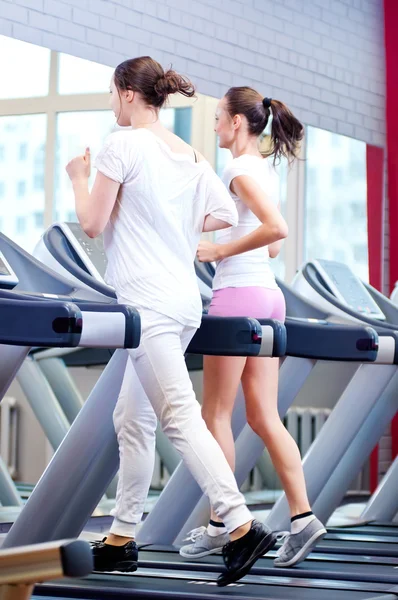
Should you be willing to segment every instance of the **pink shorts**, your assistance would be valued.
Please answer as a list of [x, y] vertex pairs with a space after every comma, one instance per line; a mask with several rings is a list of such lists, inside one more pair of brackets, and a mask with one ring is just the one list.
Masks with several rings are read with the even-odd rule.
[[286, 313], [286, 309], [284, 296], [280, 288], [272, 289], [261, 287], [230, 287], [214, 291], [208, 313], [209, 315], [218, 316], [243, 316], [255, 318], [267, 318], [276, 319], [284, 322]]

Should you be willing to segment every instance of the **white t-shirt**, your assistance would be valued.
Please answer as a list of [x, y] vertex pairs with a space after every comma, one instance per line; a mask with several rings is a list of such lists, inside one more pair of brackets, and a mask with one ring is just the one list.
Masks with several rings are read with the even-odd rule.
[[[266, 193], [268, 198], [277, 205], [279, 201], [279, 178], [275, 170], [268, 160], [252, 155], [245, 154], [233, 159], [225, 168], [222, 179], [236, 205], [239, 218], [237, 227], [216, 231], [216, 243], [224, 244], [234, 241], [252, 232], [260, 226], [261, 222], [239, 197], [230, 191], [230, 185], [235, 176], [246, 175], [252, 177]], [[223, 259], [217, 265], [215, 276], [213, 282], [213, 290], [229, 287], [238, 287], [255, 286], [276, 289], [277, 285], [269, 263], [268, 247], [261, 248]]]
[[108, 262], [105, 280], [115, 288], [118, 297], [139, 307], [148, 308], [170, 317], [185, 325], [197, 327], [201, 322], [202, 305], [194, 268], [194, 260], [205, 217], [210, 214], [233, 225], [238, 223], [236, 208], [224, 186], [207, 161], [195, 162], [193, 156], [173, 152], [164, 141], [146, 128], [113, 132], [107, 139], [95, 162], [96, 168], [106, 176], [122, 184], [113, 211], [104, 232], [104, 244]]

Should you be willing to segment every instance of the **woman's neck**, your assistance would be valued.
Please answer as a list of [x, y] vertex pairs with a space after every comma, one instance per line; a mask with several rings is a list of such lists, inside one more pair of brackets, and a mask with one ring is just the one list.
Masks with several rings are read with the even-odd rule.
[[149, 129], [156, 133], [165, 129], [159, 118], [159, 114], [154, 110], [147, 108], [145, 108], [140, 111], [135, 113], [131, 118], [131, 125], [133, 129], [144, 128]]
[[261, 157], [261, 154], [258, 148], [258, 143], [257, 138], [253, 138], [248, 136], [243, 137], [245, 138], [239, 138], [234, 141], [229, 149], [231, 152], [234, 158], [244, 155], [251, 155]]

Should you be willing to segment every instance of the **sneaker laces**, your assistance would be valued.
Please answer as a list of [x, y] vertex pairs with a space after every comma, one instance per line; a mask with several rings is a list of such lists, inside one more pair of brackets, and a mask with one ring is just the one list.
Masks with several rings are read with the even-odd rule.
[[105, 540], [108, 538], [104, 537], [102, 540], [92, 541], [90, 543], [91, 548], [99, 548], [105, 545]]
[[277, 541], [282, 543], [281, 547], [280, 547], [275, 555], [279, 557], [282, 553], [291, 535], [291, 531], [282, 531], [278, 533], [276, 537]]
[[201, 526], [192, 530], [188, 533], [186, 539], [185, 537], [183, 541], [190, 541], [194, 543], [195, 542], [202, 537], [206, 531], [207, 527], [203, 526]]

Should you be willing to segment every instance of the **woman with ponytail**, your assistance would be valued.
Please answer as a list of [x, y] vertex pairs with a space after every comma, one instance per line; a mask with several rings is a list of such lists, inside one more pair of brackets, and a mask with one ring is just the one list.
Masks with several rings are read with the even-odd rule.
[[135, 542], [136, 526], [141, 520], [154, 466], [157, 418], [212, 504], [217, 515], [225, 524], [231, 540], [223, 555], [228, 569], [218, 578], [218, 585], [225, 585], [242, 577], [250, 570], [252, 564], [275, 543], [275, 537], [269, 529], [252, 518], [222, 450], [206, 426], [193, 390], [183, 355], [201, 321], [202, 305], [194, 268], [194, 259], [201, 233], [237, 225], [236, 205], [208, 163], [186, 143], [163, 126], [159, 118], [159, 111], [170, 94], [179, 93], [189, 97], [194, 95], [194, 85], [173, 70], [164, 71], [160, 64], [148, 56], [125, 61], [116, 68], [111, 83], [111, 105], [119, 125], [132, 127], [111, 134], [96, 159], [97, 176], [91, 194], [88, 189], [90, 166], [89, 152], [72, 160], [66, 167], [74, 188], [77, 215], [85, 232], [92, 238], [103, 232], [108, 263], [106, 281], [115, 288], [119, 302], [137, 307], [141, 316], [141, 341], [137, 350], [129, 350], [130, 357], [114, 416], [120, 456], [120, 467], [114, 519], [108, 538], [93, 545], [94, 567], [97, 571], [133, 571], [137, 569], [138, 550]]
[[[229, 89], [217, 106], [215, 130], [218, 134], [220, 147], [230, 149], [233, 159], [227, 166], [223, 175], [223, 181], [237, 207], [239, 218], [238, 226], [217, 233], [217, 243], [200, 242], [197, 254], [200, 261], [217, 263], [209, 314], [219, 316], [249, 316], [255, 318], [285, 319], [285, 302], [282, 292], [277, 285], [269, 263], [269, 257], [277, 255], [281, 240], [288, 235], [287, 225], [278, 209], [278, 177], [274, 168], [275, 163], [284, 157], [291, 163], [296, 158], [303, 135], [303, 126], [283, 103], [270, 98], [264, 98], [251, 87], [234, 87]], [[305, 558], [319, 539], [327, 532], [312, 512], [308, 500], [299, 449], [279, 418], [277, 405], [279, 360], [274, 358], [212, 357], [204, 358], [204, 393], [202, 413], [208, 427], [222, 448], [233, 470], [235, 463], [235, 450], [230, 418], [240, 382], [245, 396], [247, 422], [257, 435], [264, 441], [286, 494], [291, 514], [291, 532], [278, 553], [274, 566], [287, 567], [297, 564]], [[228, 533], [222, 521], [212, 509], [209, 527], [192, 531], [189, 538], [193, 543], [180, 549], [181, 556], [192, 559], [218, 551], [228, 540]], [[267, 157], [273, 157], [273, 164], [262, 156], [259, 150], [259, 139], [272, 115], [271, 144]]]

